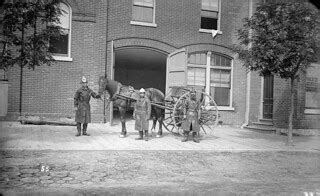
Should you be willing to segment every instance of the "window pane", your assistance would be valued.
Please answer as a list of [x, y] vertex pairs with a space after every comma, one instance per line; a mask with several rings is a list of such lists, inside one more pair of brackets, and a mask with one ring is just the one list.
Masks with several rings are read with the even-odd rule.
[[193, 86], [198, 86], [205, 87], [206, 73], [206, 69], [204, 68], [200, 68], [188, 67], [188, 80], [187, 84]]
[[60, 24], [55, 24], [65, 29], [70, 29], [70, 12], [69, 7], [65, 4], [64, 3], [60, 3], [60, 6], [62, 10], [62, 15], [60, 17]]
[[229, 88], [217, 87], [210, 87], [210, 96], [212, 96], [213, 97], [215, 101], [218, 106], [230, 106], [230, 90]]
[[219, 0], [202, 0], [202, 9], [206, 10], [217, 11], [219, 10]]
[[194, 64], [196, 64], [196, 55], [194, 54], [193, 54], [189, 55], [189, 57], [188, 62]]
[[231, 67], [231, 60], [227, 58], [226, 59], [226, 67]]
[[225, 57], [221, 57], [221, 66], [225, 66], [226, 62], [226, 61]]
[[206, 53], [197, 53], [189, 55], [189, 57], [188, 62], [194, 64], [202, 65], [206, 65], [206, 61], [207, 57]]
[[218, 17], [218, 12], [208, 11], [201, 11], [201, 16], [204, 17], [213, 18], [217, 19]]
[[134, 0], [134, 5], [139, 5], [144, 6], [153, 7], [153, 5], [154, 1], [152, 0]]
[[68, 56], [68, 40], [69, 34], [67, 33], [63, 35], [62, 35], [58, 38], [51, 38], [49, 44], [49, 51], [50, 53], [59, 54], [64, 56]]
[[201, 17], [201, 29], [217, 30], [217, 28], [218, 20], [214, 18]]
[[217, 55], [215, 57], [215, 62], [214, 66], [221, 66], [221, 56]]
[[153, 8], [148, 7], [134, 6], [133, 7], [133, 20], [136, 21], [147, 22], [152, 23], [153, 21]]
[[231, 78], [230, 73], [232, 72], [229, 70], [223, 70], [215, 69], [211, 69], [210, 78], [210, 86], [221, 87], [226, 87], [230, 88]]
[[211, 63], [210, 61], [211, 65], [210, 63], [211, 66], [216, 66], [231, 67], [231, 59], [228, 58], [223, 56], [218, 55], [213, 53], [211, 56]]

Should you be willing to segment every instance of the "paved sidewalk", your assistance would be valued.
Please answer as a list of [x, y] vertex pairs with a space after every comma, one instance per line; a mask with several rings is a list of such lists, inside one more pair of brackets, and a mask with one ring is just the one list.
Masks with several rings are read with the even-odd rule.
[[216, 127], [212, 135], [205, 135], [199, 144], [191, 141], [183, 143], [180, 137], [175, 136], [165, 130], [163, 138], [155, 138], [156, 132], [153, 132], [148, 142], [134, 140], [137, 136], [137, 132], [133, 130], [133, 121], [129, 121], [126, 126], [129, 131], [127, 138], [119, 138], [119, 134], [121, 129], [121, 125], [116, 125], [111, 127], [107, 124], [89, 124], [88, 131], [91, 135], [90, 137], [85, 136], [75, 137], [76, 131], [76, 127], [72, 126], [33, 125], [23, 125], [18, 122], [0, 122], [0, 149], [5, 150], [97, 150], [202, 150], [225, 151], [311, 151], [320, 152], [320, 137], [298, 136], [294, 137], [294, 147], [285, 146], [286, 136], [280, 135], [273, 133], [264, 133], [243, 129], [231, 127]]

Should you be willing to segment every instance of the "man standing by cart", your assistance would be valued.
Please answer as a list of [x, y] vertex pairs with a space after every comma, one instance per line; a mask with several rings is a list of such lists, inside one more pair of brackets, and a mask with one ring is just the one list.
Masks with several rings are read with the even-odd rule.
[[194, 142], [198, 143], [200, 142], [198, 137], [199, 137], [200, 126], [199, 123], [199, 110], [200, 104], [196, 99], [196, 93], [193, 89], [190, 94], [190, 97], [186, 102], [184, 114], [185, 114], [184, 119], [185, 119], [182, 123], [182, 128], [184, 132], [184, 137], [182, 140], [182, 142], [184, 142], [188, 141], [188, 137], [190, 132], [192, 132]]
[[145, 134], [145, 141], [148, 141], [148, 135], [149, 121], [151, 113], [151, 104], [149, 98], [145, 95], [146, 93], [144, 89], [142, 87], [139, 92], [139, 98], [135, 104], [134, 108], [133, 117], [135, 120], [135, 130], [139, 131], [139, 137], [135, 139], [140, 140], [144, 139], [143, 138], [143, 131]]
[[87, 129], [88, 123], [91, 123], [90, 102], [89, 104], [91, 96], [94, 98], [100, 98], [101, 96], [96, 94], [95, 92], [88, 87], [88, 83], [87, 79], [83, 76], [81, 82], [82, 87], [77, 90], [74, 97], [74, 106], [76, 113], [75, 119], [77, 126], [77, 134], [74, 136], [80, 136], [81, 134], [81, 124], [83, 124], [82, 135], [89, 136], [91, 135], [87, 133]]

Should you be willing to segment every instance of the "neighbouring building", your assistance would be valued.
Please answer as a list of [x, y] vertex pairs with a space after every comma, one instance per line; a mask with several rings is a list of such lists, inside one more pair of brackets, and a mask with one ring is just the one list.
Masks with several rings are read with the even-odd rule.
[[[22, 72], [23, 83], [20, 87], [20, 69], [16, 67], [11, 68], [7, 74], [9, 83], [7, 116], [2, 119], [16, 119], [20, 116], [18, 103], [22, 102], [21, 115], [27, 115], [74, 118], [73, 105], [73, 96], [79, 85], [82, 74], [89, 79], [89, 85], [94, 91], [98, 91], [98, 78], [105, 75], [118, 81], [125, 85], [130, 85], [137, 89], [142, 88], [155, 87], [166, 93], [170, 86], [181, 85], [193, 86], [204, 91], [212, 96], [218, 105], [220, 116], [220, 120], [223, 124], [267, 129], [286, 128], [290, 101], [289, 96], [289, 82], [274, 77], [260, 77], [257, 73], [247, 72], [235, 54], [231, 51], [231, 46], [238, 41], [236, 32], [242, 25], [242, 19], [251, 16], [259, 2], [252, 0], [245, 1], [241, 0], [98, 0], [66, 0], [60, 5], [66, 12], [62, 17], [61, 24], [65, 31], [65, 35], [61, 41], [50, 42], [56, 49], [51, 51], [57, 61], [54, 65], [37, 67], [34, 71], [26, 69]], [[320, 60], [301, 77], [298, 87], [295, 103], [294, 128], [299, 129], [320, 129], [320, 82]], [[92, 100], [91, 105], [93, 122], [109, 122], [113, 115], [110, 108], [105, 109], [105, 102]], [[20, 88], [22, 88], [22, 100], [20, 100]]]

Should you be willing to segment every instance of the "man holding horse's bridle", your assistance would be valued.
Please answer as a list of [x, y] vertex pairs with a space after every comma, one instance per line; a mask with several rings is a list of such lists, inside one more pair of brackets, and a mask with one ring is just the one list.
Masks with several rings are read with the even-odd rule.
[[87, 129], [88, 123], [91, 123], [90, 102], [89, 104], [91, 97], [96, 98], [101, 98], [101, 96], [96, 94], [95, 92], [88, 87], [88, 83], [87, 79], [83, 76], [81, 82], [82, 87], [77, 90], [74, 97], [74, 106], [76, 113], [75, 120], [77, 124], [77, 134], [74, 136], [80, 136], [81, 134], [81, 124], [83, 124], [82, 135], [89, 136], [91, 135], [87, 133]]
[[148, 135], [149, 121], [151, 113], [151, 104], [149, 99], [146, 95], [146, 93], [144, 89], [142, 87], [139, 92], [139, 98], [135, 104], [134, 109], [133, 117], [135, 120], [135, 130], [138, 130], [139, 132], [139, 138], [138, 136], [137, 140], [142, 140], [143, 138], [143, 131], [145, 134], [145, 141], [148, 141]]

